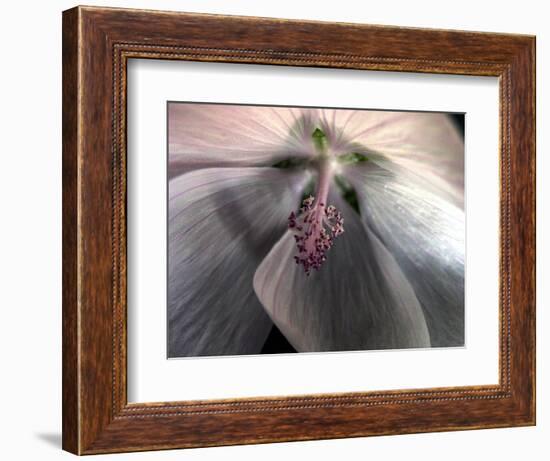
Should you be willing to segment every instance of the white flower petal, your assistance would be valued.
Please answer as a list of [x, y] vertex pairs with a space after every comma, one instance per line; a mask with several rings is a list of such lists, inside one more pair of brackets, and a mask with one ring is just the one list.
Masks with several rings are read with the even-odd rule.
[[309, 127], [318, 119], [317, 110], [311, 110], [304, 113], [300, 110], [281, 107], [267, 107], [215, 104], [171, 103], [168, 110], [169, 132], [169, 173], [171, 177], [194, 168], [229, 166], [248, 166], [255, 165], [269, 166], [285, 158], [312, 155], [311, 142], [305, 143], [303, 137], [306, 133], [309, 137], [314, 128]]
[[370, 162], [348, 167], [344, 174], [355, 188], [358, 198], [362, 218], [367, 226], [375, 232], [395, 258], [411, 284], [424, 310], [433, 346], [459, 346], [464, 344], [464, 278], [465, 222], [463, 210], [451, 203], [446, 196], [428, 181], [404, 168], [394, 165], [388, 170]]
[[283, 171], [272, 168], [213, 168], [190, 172], [169, 182], [169, 226], [168, 341], [169, 357], [217, 355], [258, 354], [270, 331], [272, 324], [253, 292], [252, 280], [256, 268], [286, 228], [288, 214], [299, 205], [302, 187], [307, 178], [304, 173]]
[[393, 258], [376, 236], [363, 226], [357, 213], [333, 193], [329, 203], [335, 205], [343, 213], [345, 232], [335, 242], [320, 270], [307, 277], [301, 268], [294, 263], [295, 245], [292, 233], [288, 231], [275, 246], [259, 267], [254, 277], [254, 289], [270, 317], [293, 346], [299, 351], [337, 351], [421, 347], [430, 347], [430, 340], [423, 313], [412, 288], [404, 276]]

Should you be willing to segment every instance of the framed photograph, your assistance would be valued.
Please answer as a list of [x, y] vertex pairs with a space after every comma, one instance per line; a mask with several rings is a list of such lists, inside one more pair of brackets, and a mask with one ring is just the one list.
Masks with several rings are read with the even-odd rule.
[[76, 454], [86, 454], [535, 425], [535, 37], [529, 36], [88, 7], [76, 7], [63, 13], [63, 449]]

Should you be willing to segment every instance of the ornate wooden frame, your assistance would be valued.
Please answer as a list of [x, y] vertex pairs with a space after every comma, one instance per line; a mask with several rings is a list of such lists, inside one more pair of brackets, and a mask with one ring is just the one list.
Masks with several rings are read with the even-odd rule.
[[[535, 424], [535, 37], [527, 36], [345, 24], [86, 7], [79, 7], [63, 12], [63, 449], [82, 454], [422, 432], [530, 425]], [[500, 80], [501, 240], [499, 385], [493, 386], [460, 387], [270, 398], [128, 404], [126, 397], [126, 227], [125, 214], [126, 186], [126, 63], [132, 58], [208, 61], [494, 76]]]

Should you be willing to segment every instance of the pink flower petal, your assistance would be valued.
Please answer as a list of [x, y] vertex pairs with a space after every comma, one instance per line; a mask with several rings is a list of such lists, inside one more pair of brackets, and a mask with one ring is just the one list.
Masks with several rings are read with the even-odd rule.
[[170, 103], [168, 111], [169, 129], [169, 173], [171, 177], [191, 169], [206, 167], [235, 166], [251, 166], [255, 165], [270, 166], [278, 161], [291, 157], [305, 157], [312, 154], [310, 143], [304, 143], [305, 133], [310, 137], [318, 116], [316, 110], [302, 111], [298, 109], [218, 104]]
[[375, 162], [381, 157], [424, 177], [428, 181], [451, 195], [456, 204], [463, 206], [464, 176], [464, 145], [462, 137], [447, 115], [439, 113], [373, 111], [344, 111], [338, 113], [338, 123], [348, 141], [362, 145], [369, 152], [374, 152], [381, 155], [369, 157]]

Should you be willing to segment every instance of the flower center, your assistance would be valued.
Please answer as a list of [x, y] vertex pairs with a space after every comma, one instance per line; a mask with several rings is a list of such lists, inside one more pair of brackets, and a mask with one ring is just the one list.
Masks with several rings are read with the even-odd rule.
[[344, 233], [343, 220], [340, 212], [333, 205], [327, 206], [328, 195], [333, 175], [334, 163], [327, 154], [326, 138], [320, 129], [316, 129], [312, 135], [314, 144], [319, 153], [318, 160], [318, 181], [315, 196], [310, 196], [304, 200], [297, 214], [293, 211], [288, 218], [288, 227], [293, 231], [298, 254], [294, 256], [295, 262], [303, 267], [305, 272], [308, 276], [312, 269], [318, 270], [326, 260], [326, 253], [332, 246], [335, 238]]

